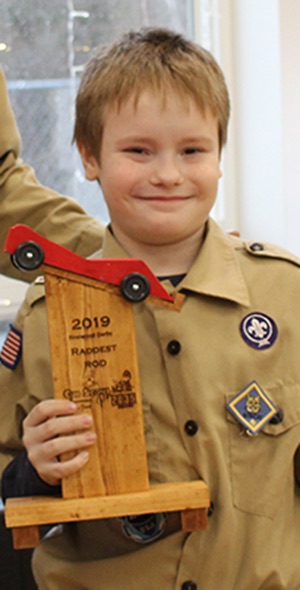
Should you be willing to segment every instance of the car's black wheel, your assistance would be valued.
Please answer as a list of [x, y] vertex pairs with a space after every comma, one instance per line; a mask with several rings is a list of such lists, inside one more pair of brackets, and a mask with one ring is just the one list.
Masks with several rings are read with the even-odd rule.
[[139, 273], [131, 273], [123, 278], [121, 285], [121, 291], [124, 297], [128, 300], [132, 302], [140, 302], [146, 299], [149, 294], [151, 289], [149, 280], [143, 275]]
[[28, 241], [19, 245], [11, 256], [11, 260], [15, 267], [21, 270], [28, 271], [37, 269], [43, 263], [44, 257], [44, 251], [38, 243], [32, 241]]

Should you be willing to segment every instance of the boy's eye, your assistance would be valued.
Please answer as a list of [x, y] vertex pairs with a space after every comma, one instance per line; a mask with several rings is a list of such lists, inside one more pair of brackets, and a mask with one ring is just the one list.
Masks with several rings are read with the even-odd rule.
[[193, 155], [198, 153], [202, 153], [205, 152], [204, 148], [194, 147], [189, 147], [191, 148], [186, 148], [184, 149], [184, 153], [187, 155]]
[[141, 147], [129, 147], [131, 148], [126, 148], [125, 151], [129, 153], [138, 154], [144, 154], [148, 153], [146, 149]]

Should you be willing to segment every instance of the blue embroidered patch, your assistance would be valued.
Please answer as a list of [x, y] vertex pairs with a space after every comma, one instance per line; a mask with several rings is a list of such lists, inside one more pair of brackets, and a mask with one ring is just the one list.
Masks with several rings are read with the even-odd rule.
[[258, 312], [252, 312], [243, 319], [240, 325], [240, 332], [245, 342], [250, 346], [258, 350], [263, 350], [271, 347], [274, 343], [278, 335], [278, 330], [275, 322], [271, 317], [264, 313]]
[[151, 542], [160, 537], [165, 529], [166, 517], [164, 513], [156, 513], [154, 514], [146, 514], [146, 515], [122, 517], [118, 519], [122, 522], [122, 529], [125, 536], [138, 543], [146, 544]]
[[12, 325], [10, 325], [10, 329], [8, 333], [0, 354], [0, 362], [7, 367], [11, 369], [15, 369], [18, 363], [21, 356], [22, 348], [22, 333], [16, 328]]
[[270, 399], [256, 381], [254, 381], [249, 384], [230, 401], [226, 405], [227, 410], [231, 413], [246, 430], [248, 434], [256, 435], [279, 411], [279, 409]]

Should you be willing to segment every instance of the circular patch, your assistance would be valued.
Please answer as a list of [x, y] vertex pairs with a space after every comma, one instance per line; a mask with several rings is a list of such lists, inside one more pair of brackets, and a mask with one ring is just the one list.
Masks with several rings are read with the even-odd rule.
[[129, 538], [138, 543], [146, 544], [158, 539], [162, 534], [164, 530], [166, 522], [166, 517], [164, 513], [149, 514], [137, 516], [121, 517], [119, 519], [122, 523], [123, 532], [127, 538]]
[[274, 343], [278, 335], [278, 330], [276, 324], [272, 318], [266, 314], [259, 312], [252, 312], [243, 319], [240, 325], [241, 334], [246, 343], [257, 350], [263, 350], [271, 347]]

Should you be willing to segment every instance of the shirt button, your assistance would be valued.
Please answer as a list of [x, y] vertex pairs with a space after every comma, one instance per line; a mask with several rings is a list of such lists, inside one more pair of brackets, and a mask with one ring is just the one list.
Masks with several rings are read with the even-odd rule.
[[171, 340], [168, 344], [167, 349], [169, 353], [170, 354], [174, 356], [178, 354], [179, 353], [181, 349], [181, 345], [179, 341], [175, 340]]
[[197, 433], [198, 429], [198, 425], [196, 421], [192, 420], [188, 420], [185, 424], [184, 428], [185, 432], [188, 436], [193, 436]]
[[284, 414], [282, 410], [280, 408], [275, 415], [271, 418], [270, 423], [271, 424], [278, 424], [282, 422], [284, 418]]
[[257, 242], [250, 244], [250, 250], [254, 252], [263, 251], [264, 249], [264, 248], [263, 244]]
[[181, 588], [183, 589], [181, 590], [197, 590], [197, 585], [192, 581], [187, 581], [183, 583]]

